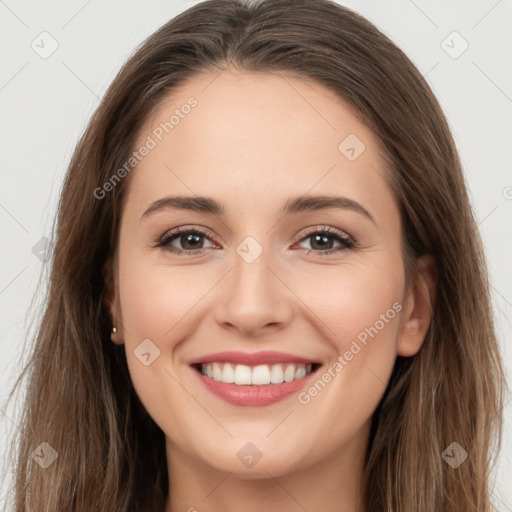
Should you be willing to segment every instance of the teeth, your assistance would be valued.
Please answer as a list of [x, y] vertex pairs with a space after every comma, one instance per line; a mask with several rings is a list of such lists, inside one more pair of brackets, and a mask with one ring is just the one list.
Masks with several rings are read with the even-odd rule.
[[302, 378], [306, 375], [306, 370], [305, 366], [303, 366], [297, 368], [295, 374], [295, 380]]
[[223, 369], [221, 377], [221, 381], [227, 383], [234, 383], [235, 381], [235, 374], [232, 365], [228, 363], [227, 363], [223, 365]]
[[273, 365], [271, 370], [270, 373], [270, 382], [274, 384], [278, 384], [283, 382], [284, 381], [282, 365], [278, 364], [277, 365]]
[[270, 370], [268, 365], [260, 365], [253, 368], [252, 371], [251, 384], [256, 385], [263, 385], [270, 384], [271, 381], [270, 376]]
[[295, 374], [296, 372], [295, 365], [290, 365], [289, 364], [284, 372], [284, 381], [286, 382], [290, 382], [294, 380]]
[[260, 365], [252, 367], [240, 364], [234, 365], [229, 363], [215, 362], [201, 365], [200, 370], [202, 374], [217, 381], [227, 383], [234, 383], [238, 385], [257, 385], [278, 384], [300, 379], [312, 372], [312, 364], [294, 364], [290, 363], [269, 365]]
[[235, 369], [235, 378], [234, 382], [238, 385], [251, 385], [251, 368], [247, 366], [243, 365], [237, 365]]
[[217, 363], [213, 363], [213, 379], [219, 381], [223, 380], [222, 379], [222, 370], [219, 364]]

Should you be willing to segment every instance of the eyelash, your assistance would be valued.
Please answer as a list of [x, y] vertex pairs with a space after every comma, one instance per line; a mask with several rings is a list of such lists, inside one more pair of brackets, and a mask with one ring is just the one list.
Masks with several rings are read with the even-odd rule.
[[[199, 228], [177, 228], [157, 238], [155, 247], [160, 247], [167, 251], [177, 255], [182, 254], [187, 254], [195, 256], [201, 256], [207, 249], [191, 250], [186, 250], [174, 248], [169, 246], [170, 242], [180, 235], [189, 234], [200, 234], [210, 238], [207, 232]], [[323, 227], [311, 231], [305, 234], [298, 242], [301, 242], [316, 234], [328, 235], [343, 245], [343, 246], [323, 251], [312, 249], [308, 249], [306, 254], [313, 252], [323, 256], [349, 249], [353, 249], [357, 246], [357, 242], [344, 235], [340, 231], [327, 227]]]

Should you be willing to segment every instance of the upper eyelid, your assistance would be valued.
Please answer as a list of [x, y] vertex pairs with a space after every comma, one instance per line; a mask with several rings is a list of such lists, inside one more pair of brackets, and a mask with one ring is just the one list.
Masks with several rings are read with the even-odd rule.
[[316, 225], [318, 226], [309, 227], [304, 229], [299, 236], [300, 240], [317, 232], [322, 232], [325, 234], [334, 236], [335, 235], [353, 240], [352, 236], [344, 230], [325, 225]]

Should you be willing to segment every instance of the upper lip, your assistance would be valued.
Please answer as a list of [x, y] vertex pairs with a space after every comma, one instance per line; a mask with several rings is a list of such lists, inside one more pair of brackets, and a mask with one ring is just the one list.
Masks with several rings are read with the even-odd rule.
[[223, 351], [199, 357], [194, 359], [189, 362], [190, 365], [195, 365], [203, 363], [222, 362], [252, 366], [263, 364], [294, 363], [303, 364], [318, 363], [318, 361], [283, 352], [269, 351], [263, 351], [251, 353], [236, 351]]

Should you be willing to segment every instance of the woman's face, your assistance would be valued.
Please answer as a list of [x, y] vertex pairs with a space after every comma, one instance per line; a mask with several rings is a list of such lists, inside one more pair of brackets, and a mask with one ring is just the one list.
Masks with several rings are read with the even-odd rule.
[[387, 171], [376, 138], [333, 93], [319, 85], [280, 75], [241, 73], [229, 69], [219, 74], [204, 74], [184, 84], [147, 119], [136, 144], [139, 161], [131, 173], [121, 221], [115, 274], [115, 343], [124, 343], [131, 377], [141, 401], [166, 436], [170, 461], [186, 458], [198, 467], [208, 467], [249, 478], [283, 474], [309, 468], [345, 453], [360, 460], [367, 438], [370, 418], [382, 396], [398, 354], [408, 356], [418, 351], [425, 330], [414, 318], [414, 295], [406, 291], [399, 209], [385, 178]]

